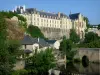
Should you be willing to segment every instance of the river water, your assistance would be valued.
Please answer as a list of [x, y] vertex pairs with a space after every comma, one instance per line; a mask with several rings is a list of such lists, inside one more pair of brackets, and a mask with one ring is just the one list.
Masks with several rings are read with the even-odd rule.
[[[61, 65], [63, 64], [59, 65], [58, 63], [58, 66], [55, 68], [54, 69], [59, 71], [62, 73], [60, 75], [100, 75], [100, 64], [92, 63], [87, 64], [89, 65], [84, 65], [81, 63], [66, 63], [68, 64], [63, 65], [65, 64]], [[15, 67], [15, 71], [17, 69], [23, 69], [24, 67], [24, 61], [19, 61], [19, 63], [18, 61], [16, 65], [18, 65]], [[60, 74], [57, 74], [55, 75], [59, 75]]]
[[65, 68], [65, 65], [63, 65], [59, 67], [58, 66], [58, 70], [60, 70], [62, 74], [60, 75], [100, 75], [100, 64], [93, 63], [89, 63], [89, 64], [85, 66], [84, 67], [82, 63], [67, 63]]

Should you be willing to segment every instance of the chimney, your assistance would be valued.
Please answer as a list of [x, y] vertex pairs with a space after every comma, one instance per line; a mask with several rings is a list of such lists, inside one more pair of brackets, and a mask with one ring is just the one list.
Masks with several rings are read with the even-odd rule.
[[60, 12], [58, 12], [58, 18], [60, 18]]
[[20, 9], [22, 15], [23, 12], [23, 9]]
[[38, 41], [39, 43], [39, 39], [38, 37]]
[[26, 9], [24, 4], [23, 6], [23, 10], [25, 13], [25, 9]]
[[40, 10], [43, 12], [44, 12], [44, 10]]
[[71, 10], [70, 13], [71, 15]]
[[15, 10], [16, 12], [18, 7], [16, 6], [15, 6]]

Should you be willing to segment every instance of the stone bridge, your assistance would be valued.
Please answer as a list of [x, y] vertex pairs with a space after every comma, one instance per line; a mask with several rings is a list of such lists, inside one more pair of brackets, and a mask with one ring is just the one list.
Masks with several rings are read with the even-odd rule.
[[75, 57], [76, 58], [78, 58], [82, 60], [84, 58], [88, 58], [89, 61], [94, 62], [99, 62], [100, 64], [100, 48], [79, 48], [77, 53]]

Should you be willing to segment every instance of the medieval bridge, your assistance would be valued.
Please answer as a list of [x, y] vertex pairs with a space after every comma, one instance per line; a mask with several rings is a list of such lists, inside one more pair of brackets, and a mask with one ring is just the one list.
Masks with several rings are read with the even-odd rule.
[[78, 58], [82, 60], [84, 58], [89, 58], [87, 59], [91, 62], [99, 62], [100, 64], [100, 48], [79, 48], [77, 53], [76, 56]]

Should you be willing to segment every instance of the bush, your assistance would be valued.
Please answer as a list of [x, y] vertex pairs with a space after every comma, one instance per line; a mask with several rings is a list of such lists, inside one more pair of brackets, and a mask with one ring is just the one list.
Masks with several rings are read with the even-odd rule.
[[100, 48], [100, 40], [96, 41], [94, 41], [87, 44], [89, 48]]
[[40, 29], [36, 26], [32, 25], [30, 25], [27, 29], [27, 33], [29, 33], [33, 38], [36, 37], [36, 38], [41, 37], [39, 38], [44, 38], [44, 36]]
[[82, 61], [78, 58], [76, 58], [75, 57], [74, 62], [78, 63], [76, 62], [80, 62]]
[[82, 43], [78, 44], [78, 47], [91, 48], [100, 48], [100, 40], [96, 40], [98, 41], [93, 41], [89, 43]]
[[24, 16], [18, 15], [18, 14], [11, 11], [8, 12], [2, 11], [1, 10], [0, 15], [1, 13], [4, 18], [9, 18], [10, 19], [15, 16], [19, 19], [17, 20], [21, 20], [19, 22], [21, 21], [22, 22], [18, 24], [22, 26], [26, 29], [27, 25], [26, 20], [26, 18], [22, 17]]
[[70, 40], [75, 43], [78, 43], [80, 41], [80, 37], [79, 36], [76, 32], [75, 29], [71, 29], [70, 32]]
[[99, 40], [99, 38], [98, 34], [91, 32], [89, 32], [85, 34], [84, 44], [85, 43], [89, 43], [93, 41]]
[[20, 70], [17, 70], [13, 72], [12, 71], [12, 75], [28, 75], [28, 71], [24, 69]]
[[52, 53], [52, 49], [47, 49], [44, 51], [39, 51], [41, 52], [34, 55], [28, 59], [27, 58], [27, 62], [25, 68], [31, 75], [45, 75], [45, 73], [47, 73], [49, 69], [53, 68], [55, 65], [54, 60], [55, 62], [54, 55]]

